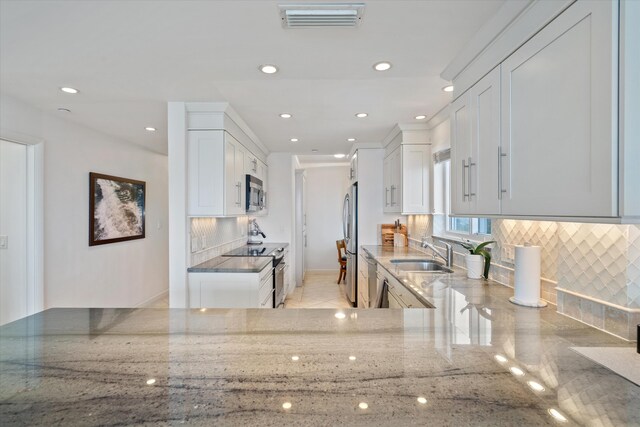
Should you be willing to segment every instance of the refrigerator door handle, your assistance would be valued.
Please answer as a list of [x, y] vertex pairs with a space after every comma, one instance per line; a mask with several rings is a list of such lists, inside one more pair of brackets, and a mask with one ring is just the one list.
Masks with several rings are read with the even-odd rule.
[[346, 246], [349, 242], [348, 229], [349, 224], [348, 223], [348, 218], [350, 214], [349, 209], [349, 194], [346, 194], [344, 199], [343, 206], [343, 234]]

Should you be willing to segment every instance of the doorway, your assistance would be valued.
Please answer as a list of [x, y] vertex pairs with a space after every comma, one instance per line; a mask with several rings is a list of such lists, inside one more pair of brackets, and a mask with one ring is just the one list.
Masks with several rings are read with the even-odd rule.
[[39, 254], [42, 240], [41, 215], [41, 203], [38, 202], [37, 193], [41, 194], [41, 148], [36, 145], [27, 145], [0, 139], [0, 325], [14, 321], [43, 309], [42, 274], [41, 276], [42, 258]]

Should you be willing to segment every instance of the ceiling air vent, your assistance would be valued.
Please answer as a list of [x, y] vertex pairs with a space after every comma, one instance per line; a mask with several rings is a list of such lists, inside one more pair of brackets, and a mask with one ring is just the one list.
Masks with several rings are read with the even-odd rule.
[[359, 25], [363, 15], [365, 5], [362, 3], [307, 3], [303, 4], [280, 4], [279, 7], [283, 28], [308, 28], [339, 27], [354, 28]]

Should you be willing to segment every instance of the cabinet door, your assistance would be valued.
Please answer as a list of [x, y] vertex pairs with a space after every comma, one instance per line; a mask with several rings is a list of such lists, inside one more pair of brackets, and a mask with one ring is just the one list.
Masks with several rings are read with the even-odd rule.
[[189, 131], [188, 138], [188, 157], [187, 161], [188, 177], [188, 216], [219, 216], [224, 215], [224, 172], [225, 168], [224, 131]]
[[500, 140], [500, 66], [498, 66], [475, 85], [471, 88], [472, 124], [471, 151], [468, 171], [469, 181], [468, 185], [470, 205], [470, 213], [480, 216], [485, 215], [496, 215], [500, 213], [500, 202], [501, 194], [498, 187], [498, 175]]
[[384, 200], [384, 207], [383, 212], [391, 212], [390, 195], [390, 183], [391, 179], [390, 162], [390, 155], [384, 159], [383, 166], [383, 174], [384, 196], [383, 194]]
[[430, 213], [431, 159], [431, 145], [403, 145], [401, 154], [402, 164], [401, 172], [402, 174], [401, 186], [402, 190], [402, 214], [409, 214]]
[[575, 3], [504, 61], [502, 67], [502, 149], [506, 156], [502, 162], [502, 187], [505, 191], [502, 201], [502, 213], [510, 215], [568, 216], [610, 217], [617, 216], [617, 51], [617, 2], [601, 1], [581, 1]]
[[246, 213], [246, 192], [245, 190], [246, 186], [245, 163], [247, 155], [247, 151], [245, 149], [242, 145], [238, 143], [236, 147], [235, 162], [235, 175], [236, 185], [238, 186], [239, 200], [238, 211], [237, 209], [236, 213], [241, 215]]
[[[236, 171], [236, 159], [240, 157], [238, 153], [240, 145], [235, 139], [228, 134], [225, 134], [225, 151], [224, 155], [225, 161], [225, 167], [224, 171], [225, 179], [225, 215], [236, 215], [241, 213], [242, 202], [241, 187], [238, 181]], [[243, 158], [242, 166], [242, 170], [244, 170], [244, 160]]]
[[351, 183], [353, 183], [357, 182], [357, 150], [352, 157], [350, 161], [349, 179]]
[[470, 209], [468, 183], [468, 163], [471, 152], [471, 140], [472, 136], [471, 125], [471, 96], [469, 90], [451, 104], [451, 146], [450, 187], [451, 194], [450, 201], [451, 214], [470, 214]]
[[402, 160], [401, 147], [399, 147], [391, 154], [390, 165], [390, 203], [391, 207], [390, 212], [402, 212]]

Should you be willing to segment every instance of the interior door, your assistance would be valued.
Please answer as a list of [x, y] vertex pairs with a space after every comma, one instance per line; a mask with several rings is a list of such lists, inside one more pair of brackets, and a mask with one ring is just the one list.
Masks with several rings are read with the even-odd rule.
[[0, 325], [22, 318], [29, 314], [29, 300], [27, 270], [27, 212], [27, 197], [28, 193], [27, 182], [27, 146], [20, 144], [0, 140]]

